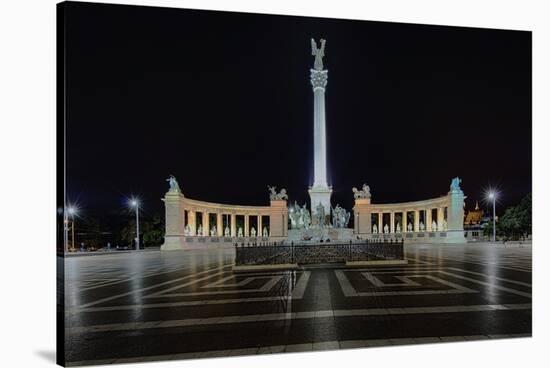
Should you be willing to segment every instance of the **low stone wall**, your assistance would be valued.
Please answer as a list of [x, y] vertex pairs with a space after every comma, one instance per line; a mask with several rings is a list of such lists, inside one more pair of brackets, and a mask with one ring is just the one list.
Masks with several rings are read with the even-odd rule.
[[399, 240], [403, 239], [405, 244], [416, 243], [466, 243], [467, 239], [462, 231], [457, 231], [453, 232], [449, 231], [444, 231], [438, 232], [416, 232], [394, 233], [376, 234], [364, 235], [360, 238], [374, 240], [384, 240], [388, 241], [393, 240]]
[[165, 242], [161, 247], [161, 251], [174, 250], [182, 250], [203, 249], [207, 248], [211, 249], [230, 248], [234, 247], [236, 243], [241, 244], [246, 244], [263, 243], [277, 241], [277, 239], [273, 239], [269, 237], [214, 237], [192, 236], [187, 236], [185, 237], [177, 237], [173, 239], [169, 237], [165, 237]]

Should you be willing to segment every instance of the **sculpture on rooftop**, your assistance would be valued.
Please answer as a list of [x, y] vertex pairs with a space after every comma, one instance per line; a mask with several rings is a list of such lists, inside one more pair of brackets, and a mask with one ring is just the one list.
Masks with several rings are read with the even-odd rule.
[[450, 187], [450, 191], [453, 192], [457, 191], [461, 191], [460, 185], [462, 180], [458, 177], [456, 177], [452, 179]]
[[168, 179], [165, 180], [169, 182], [169, 183], [170, 189], [169, 187], [169, 192], [181, 192], [179, 185], [176, 179], [173, 175], [170, 175]]
[[270, 195], [270, 200], [288, 200], [288, 196], [285, 188], [282, 188], [278, 194], [275, 186], [268, 186], [268, 188]]
[[354, 193], [354, 198], [357, 199], [362, 199], [371, 198], [370, 188], [368, 185], [364, 184], [363, 183], [362, 190], [359, 190], [355, 187], [352, 188], [352, 192]]

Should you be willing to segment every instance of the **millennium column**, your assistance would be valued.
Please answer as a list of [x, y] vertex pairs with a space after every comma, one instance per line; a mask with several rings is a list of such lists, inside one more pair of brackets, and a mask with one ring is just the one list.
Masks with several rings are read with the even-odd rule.
[[325, 40], [321, 39], [321, 48], [317, 48], [316, 42], [312, 38], [312, 53], [315, 57], [314, 68], [310, 70], [310, 80], [313, 88], [314, 98], [314, 183], [309, 189], [311, 204], [311, 211], [316, 214], [319, 204], [323, 205], [325, 214], [330, 215], [331, 206], [330, 203], [332, 188], [328, 186], [326, 170], [326, 131], [325, 127], [326, 123], [325, 114], [325, 90], [328, 78], [328, 70], [324, 70], [322, 60], [324, 54]]

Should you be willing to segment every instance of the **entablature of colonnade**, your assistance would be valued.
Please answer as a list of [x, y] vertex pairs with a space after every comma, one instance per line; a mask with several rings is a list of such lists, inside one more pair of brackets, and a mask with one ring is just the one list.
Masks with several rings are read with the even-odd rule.
[[[424, 210], [428, 208], [433, 208], [448, 207], [450, 203], [450, 199], [448, 195], [441, 196], [441, 197], [424, 200], [408, 202], [394, 203], [370, 203], [366, 204], [370, 212], [400, 212], [420, 210]], [[357, 207], [357, 200], [356, 205]]]
[[219, 213], [241, 215], [246, 215], [255, 216], [260, 215], [268, 217], [272, 210], [272, 206], [251, 206], [239, 205], [225, 204], [196, 200], [185, 197], [180, 198], [180, 205], [186, 210], [197, 212]]

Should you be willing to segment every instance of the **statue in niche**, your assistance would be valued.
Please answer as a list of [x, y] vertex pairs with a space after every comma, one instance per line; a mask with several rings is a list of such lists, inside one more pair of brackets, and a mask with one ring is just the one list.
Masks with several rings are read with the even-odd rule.
[[236, 236], [240, 237], [243, 237], [243, 232], [242, 227], [239, 227], [238, 230], [238, 235]]
[[203, 231], [202, 224], [200, 224], [197, 230], [197, 235], [201, 236], [203, 235]]
[[378, 228], [376, 224], [375, 225], [374, 223], [373, 228], [372, 230], [373, 234], [377, 234], [378, 232]]
[[437, 224], [434, 220], [432, 223], [432, 231], [435, 231], [433, 232], [437, 231]]
[[257, 233], [256, 235], [256, 229], [253, 227], [252, 227], [250, 232], [252, 237], [256, 237]]
[[226, 226], [224, 230], [224, 235], [225, 237], [229, 237], [230, 235], [230, 230], [228, 226]]
[[173, 175], [170, 175], [168, 179], [165, 180], [169, 182], [169, 192], [181, 192], [179, 185], [176, 179]]
[[385, 224], [383, 229], [385, 234], [389, 233], [389, 228], [388, 224]]
[[461, 191], [460, 185], [461, 183], [461, 179], [458, 177], [456, 177], [452, 179], [450, 187], [450, 191]]
[[210, 230], [210, 236], [213, 237], [217, 235], [217, 231], [216, 226], [215, 224]]
[[401, 233], [401, 226], [399, 222], [398, 222], [396, 226], [396, 233]]
[[191, 234], [191, 230], [189, 224], [187, 224], [184, 229], [184, 234], [185, 236], [189, 236]]
[[263, 230], [263, 237], [267, 237], [269, 236], [268, 233], [267, 227], [264, 227]]
[[370, 188], [368, 185], [364, 184], [363, 183], [362, 190], [359, 190], [355, 187], [352, 188], [352, 192], [354, 193], [354, 198], [356, 199], [360, 199], [371, 198]]
[[312, 51], [312, 56], [315, 56], [314, 67], [314, 69], [319, 71], [323, 70], [323, 64], [322, 60], [324, 56], [324, 53], [326, 40], [322, 39], [320, 41], [321, 47], [317, 49], [317, 45], [316, 42], [312, 37], [311, 41]]
[[325, 211], [324, 207], [320, 202], [316, 208], [316, 217], [317, 223], [319, 228], [324, 228], [325, 226]]
[[413, 228], [412, 224], [409, 222], [407, 226], [407, 230], [408, 232], [412, 232]]
[[423, 222], [421, 221], [419, 224], [419, 229], [422, 233], [425, 229], [425, 226]]

